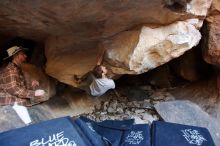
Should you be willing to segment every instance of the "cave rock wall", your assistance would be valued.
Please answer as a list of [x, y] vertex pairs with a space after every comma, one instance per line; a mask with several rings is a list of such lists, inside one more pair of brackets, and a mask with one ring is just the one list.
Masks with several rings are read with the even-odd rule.
[[42, 0], [36, 1], [25, 1], [21, 0], [17, 1], [5, 0], [0, 3], [0, 33], [4, 35], [15, 36], [30, 39], [37, 42], [43, 43], [45, 48], [46, 64], [46, 73], [60, 81], [70, 85], [77, 86], [72, 80], [74, 75], [81, 77], [95, 66], [99, 51], [98, 45], [101, 44], [107, 49], [104, 58], [104, 64], [109, 68], [112, 75], [133, 74], [140, 74], [146, 72], [182, 55], [186, 51], [197, 45], [201, 37], [199, 30], [202, 25], [203, 21], [206, 17], [210, 6], [213, 0], [153, 0], [140, 1], [128, 0], [124, 1], [112, 0], [104, 1], [100, 0], [96, 1], [84, 1], [80, 0], [74, 1], [64, 0], [46, 1]]

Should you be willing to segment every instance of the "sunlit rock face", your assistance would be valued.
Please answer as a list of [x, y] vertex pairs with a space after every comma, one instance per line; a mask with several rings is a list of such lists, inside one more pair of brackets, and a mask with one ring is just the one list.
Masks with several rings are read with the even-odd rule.
[[[170, 25], [154, 28], [143, 26], [140, 31], [131, 31], [123, 32], [117, 36], [113, 40], [106, 41], [105, 45], [107, 49], [106, 61], [112, 66], [112, 71], [116, 74], [125, 74], [123, 73], [139, 74], [155, 68], [173, 59], [178, 57], [188, 50], [197, 45], [201, 38], [201, 35], [199, 31], [196, 27], [201, 23], [197, 20], [191, 22], [198, 22], [196, 23], [191, 23], [188, 21], [179, 21]], [[127, 71], [125, 71], [118, 69], [116, 68], [122, 68]]]

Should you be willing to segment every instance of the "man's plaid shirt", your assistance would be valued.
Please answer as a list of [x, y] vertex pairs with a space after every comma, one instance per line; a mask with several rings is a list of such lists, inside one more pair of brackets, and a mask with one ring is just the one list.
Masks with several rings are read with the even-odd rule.
[[32, 90], [27, 89], [22, 71], [21, 70], [17, 65], [13, 63], [9, 63], [6, 68], [1, 71], [0, 74], [0, 105], [11, 105], [15, 103], [13, 102], [17, 102], [18, 104], [25, 105], [29, 105], [30, 103], [30, 98], [33, 98], [34, 96], [34, 91]]

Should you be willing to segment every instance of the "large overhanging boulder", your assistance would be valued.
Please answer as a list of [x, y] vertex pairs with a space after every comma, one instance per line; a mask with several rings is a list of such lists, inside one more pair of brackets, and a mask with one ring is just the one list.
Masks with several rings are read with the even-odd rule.
[[198, 44], [201, 38], [201, 34], [197, 28], [201, 26], [201, 22], [197, 19], [193, 19], [195, 20], [181, 21], [168, 25], [154, 28], [143, 26], [141, 30], [135, 31], [129, 31], [123, 32], [112, 39], [105, 41], [105, 47], [107, 47], [107, 51], [105, 60], [107, 64], [111, 67], [112, 72], [116, 74], [139, 74], [155, 68], [171, 60], [180, 56], [186, 51], [190, 49]]
[[[139, 30], [127, 31], [121, 33], [117, 35], [111, 39], [105, 40], [103, 43], [106, 50], [106, 55], [104, 59], [104, 64], [109, 67], [112, 72], [116, 75], [125, 74], [139, 74], [145, 72], [149, 70], [157, 67], [169, 61], [174, 58], [178, 57], [188, 50], [197, 45], [201, 37], [200, 33], [198, 29], [201, 25], [201, 22], [197, 19], [192, 19], [194, 20], [181, 21], [165, 26], [157, 27], [153, 28], [144, 26]], [[85, 74], [95, 66], [98, 54], [97, 42], [87, 42], [86, 45], [78, 44], [74, 39], [74, 37], [68, 36], [62, 37], [51, 37], [47, 40], [46, 45], [46, 58], [47, 56], [46, 72], [50, 75], [62, 82], [75, 86], [77, 86], [73, 80], [73, 75], [81, 76]]]

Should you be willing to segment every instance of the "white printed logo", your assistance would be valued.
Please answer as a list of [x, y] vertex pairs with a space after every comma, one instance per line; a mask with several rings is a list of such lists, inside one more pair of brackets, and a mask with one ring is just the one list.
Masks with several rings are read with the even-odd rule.
[[31, 142], [30, 141], [30, 146], [77, 146], [75, 142], [75, 141], [72, 140], [72, 141], [67, 138], [65, 138], [63, 134], [64, 134], [64, 131], [57, 133], [52, 135], [48, 137], [48, 139], [41, 138], [39, 141], [38, 139]]
[[200, 146], [198, 145], [202, 145], [203, 141], [207, 141], [197, 130], [187, 129], [183, 130], [181, 130], [183, 133], [183, 135], [185, 138], [189, 143], [190, 144], [194, 144]]
[[144, 131], [138, 131], [134, 132], [136, 131], [131, 131], [126, 138], [125, 142], [129, 143], [130, 144], [140, 144], [142, 140], [143, 141], [144, 140], [142, 132]]
[[95, 130], [93, 128], [91, 123], [88, 122], [86, 123], [88, 127], [91, 131], [95, 132]]

